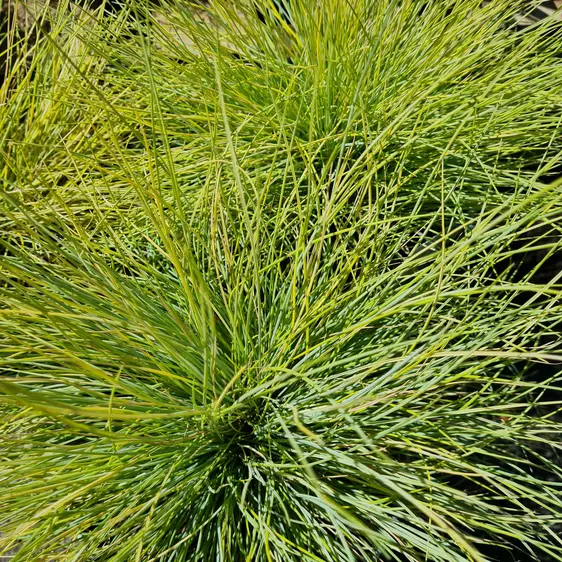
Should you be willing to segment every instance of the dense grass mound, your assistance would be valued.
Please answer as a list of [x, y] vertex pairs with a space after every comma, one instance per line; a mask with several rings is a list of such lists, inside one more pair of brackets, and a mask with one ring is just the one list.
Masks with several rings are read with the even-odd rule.
[[293, 0], [282, 14], [270, 1], [257, 6], [249, 1], [203, 8], [180, 2], [150, 8], [135, 2], [114, 13], [62, 5], [42, 9], [32, 29], [7, 28], [9, 50], [0, 104], [0, 552], [19, 546], [15, 561], [407, 561], [562, 560], [561, 372], [562, 273], [553, 266], [561, 252], [562, 182], [555, 177], [562, 162], [562, 34], [549, 20], [522, 32], [516, 29], [517, 1], [441, 1]]

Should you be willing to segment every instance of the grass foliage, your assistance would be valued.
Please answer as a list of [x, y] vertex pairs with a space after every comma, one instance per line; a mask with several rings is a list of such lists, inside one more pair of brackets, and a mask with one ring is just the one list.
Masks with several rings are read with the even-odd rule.
[[290, 0], [290, 14], [248, 1], [211, 3], [205, 13], [184, 1], [154, 9], [133, 1], [114, 14], [63, 4], [42, 9], [33, 29], [9, 28], [6, 72], [0, 98], [0, 552], [19, 545], [16, 561], [409, 561], [562, 560], [562, 468], [560, 448], [562, 272], [544, 273], [561, 248], [562, 183], [554, 176], [562, 161], [562, 34], [550, 20], [520, 32], [512, 22], [521, 2], [382, 0]]

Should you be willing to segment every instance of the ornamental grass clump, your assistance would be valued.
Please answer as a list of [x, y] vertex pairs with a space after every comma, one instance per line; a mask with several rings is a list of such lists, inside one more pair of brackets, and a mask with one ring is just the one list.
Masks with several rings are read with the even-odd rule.
[[0, 554], [16, 548], [13, 561], [228, 561], [413, 561], [562, 560], [561, 371], [562, 274], [560, 270], [562, 183], [557, 177], [562, 161], [562, 33], [550, 19], [520, 31], [515, 16], [525, 9], [521, 2], [355, 0], [213, 3], [201, 7], [178, 1], [150, 7], [135, 0], [115, 11], [61, 4], [42, 7], [31, 28], [8, 27], [5, 78], [0, 91], [0, 413]]

